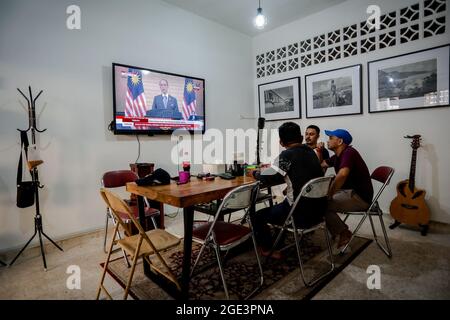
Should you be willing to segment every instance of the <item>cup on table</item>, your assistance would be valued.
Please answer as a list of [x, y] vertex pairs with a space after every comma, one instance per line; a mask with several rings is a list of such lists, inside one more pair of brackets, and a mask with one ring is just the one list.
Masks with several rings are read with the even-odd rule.
[[178, 183], [181, 184], [188, 183], [190, 180], [190, 172], [188, 171], [180, 171], [179, 174], [179, 179]]

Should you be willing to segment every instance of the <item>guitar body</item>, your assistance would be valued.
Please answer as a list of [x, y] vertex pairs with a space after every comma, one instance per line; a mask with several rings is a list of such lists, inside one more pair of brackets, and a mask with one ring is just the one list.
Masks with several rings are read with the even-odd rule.
[[430, 217], [430, 212], [425, 200], [425, 191], [414, 187], [414, 191], [411, 191], [408, 185], [410, 180], [405, 180], [398, 183], [397, 188], [397, 196], [392, 201], [390, 207], [390, 214], [397, 222], [413, 225], [420, 225], [418, 226], [428, 225]]
[[420, 146], [421, 135], [415, 135], [413, 136], [405, 136], [405, 138], [412, 139], [411, 145], [412, 149], [412, 153], [409, 178], [410, 179], [399, 182], [397, 186], [397, 195], [391, 203], [390, 208], [390, 212], [395, 221], [390, 227], [392, 230], [402, 223], [412, 225], [418, 225], [422, 228], [421, 233], [424, 237], [427, 234], [430, 217], [430, 212], [425, 200], [426, 191], [415, 188], [415, 178], [417, 154], [417, 150]]

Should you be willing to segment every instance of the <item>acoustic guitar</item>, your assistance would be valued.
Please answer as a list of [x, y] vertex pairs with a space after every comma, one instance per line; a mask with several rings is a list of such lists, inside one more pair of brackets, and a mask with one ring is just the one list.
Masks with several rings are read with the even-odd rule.
[[429, 222], [430, 214], [428, 207], [425, 201], [425, 197], [426, 191], [416, 188], [415, 183], [415, 178], [417, 154], [417, 150], [420, 146], [421, 135], [415, 135], [413, 136], [407, 136], [404, 138], [412, 139], [411, 145], [412, 149], [412, 155], [410, 169], [409, 179], [399, 182], [396, 188], [397, 192], [397, 196], [392, 201], [390, 205], [390, 214], [396, 220], [390, 227], [391, 230], [403, 223], [411, 225], [418, 225], [421, 229], [421, 233], [424, 237], [427, 234]]

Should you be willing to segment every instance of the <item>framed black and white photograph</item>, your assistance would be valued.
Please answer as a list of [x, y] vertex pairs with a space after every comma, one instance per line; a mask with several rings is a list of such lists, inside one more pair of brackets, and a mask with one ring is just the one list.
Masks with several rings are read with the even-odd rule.
[[284, 80], [258, 85], [259, 105], [259, 116], [266, 119], [266, 121], [294, 119], [301, 118], [300, 95], [300, 78], [298, 77]]
[[355, 65], [347, 67], [308, 75], [305, 76], [306, 90], [306, 118], [326, 117], [348, 115], [362, 113], [362, 92], [361, 79], [362, 65]]
[[369, 112], [373, 113], [378, 112], [430, 108], [449, 105], [449, 68], [450, 46], [448, 45], [385, 59], [374, 61], [368, 63], [369, 93]]

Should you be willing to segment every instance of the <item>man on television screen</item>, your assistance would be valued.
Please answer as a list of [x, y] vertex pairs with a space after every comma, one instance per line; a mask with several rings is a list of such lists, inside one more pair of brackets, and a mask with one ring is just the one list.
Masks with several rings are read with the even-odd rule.
[[162, 79], [159, 83], [161, 94], [154, 97], [153, 102], [152, 109], [156, 110], [157, 109], [165, 109], [174, 110], [178, 111], [178, 106], [177, 99], [174, 97], [168, 94], [168, 81], [164, 79]]
[[176, 98], [168, 94], [168, 87], [169, 87], [167, 79], [161, 79], [159, 83], [161, 94], [154, 97], [152, 106], [151, 110], [148, 111], [147, 115], [151, 117], [172, 118], [178, 119], [182, 117], [181, 113], [179, 112], [177, 100]]

